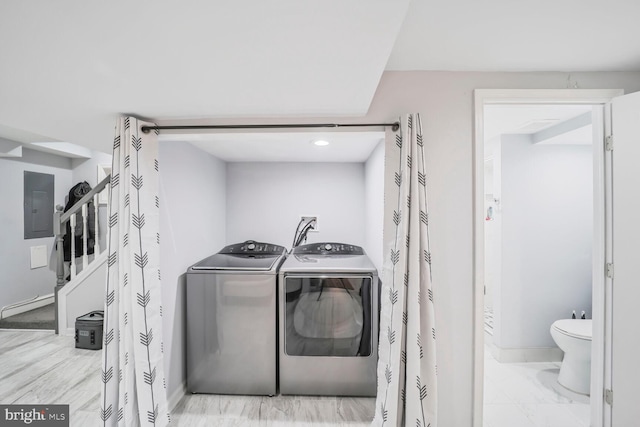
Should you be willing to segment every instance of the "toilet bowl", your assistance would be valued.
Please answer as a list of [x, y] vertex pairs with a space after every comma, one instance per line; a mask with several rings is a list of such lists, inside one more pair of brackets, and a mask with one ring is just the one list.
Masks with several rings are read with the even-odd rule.
[[570, 390], [582, 394], [589, 395], [590, 391], [591, 344], [592, 336], [592, 319], [562, 319], [554, 322], [550, 328], [550, 332], [554, 340], [558, 346], [564, 352], [564, 356], [561, 366], [558, 381], [561, 385]]

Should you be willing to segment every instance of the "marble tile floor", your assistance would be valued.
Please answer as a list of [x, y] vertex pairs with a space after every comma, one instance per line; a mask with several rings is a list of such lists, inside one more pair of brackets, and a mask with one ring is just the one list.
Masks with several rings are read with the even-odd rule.
[[588, 427], [590, 423], [590, 409], [587, 396], [569, 398], [569, 393], [559, 392], [561, 386], [556, 382], [561, 362], [543, 363], [498, 363], [486, 347], [485, 354], [484, 404], [483, 427]]
[[[52, 331], [28, 331], [0, 330], [0, 404], [70, 404], [70, 426], [75, 427], [100, 426], [98, 418], [100, 391], [100, 369], [101, 351], [75, 349], [73, 338], [55, 335]], [[368, 426], [373, 418], [375, 398], [354, 398], [299, 396], [279, 396], [271, 397], [247, 396], [186, 395], [173, 410], [171, 426], [208, 427], [256, 426], [291, 427]]]

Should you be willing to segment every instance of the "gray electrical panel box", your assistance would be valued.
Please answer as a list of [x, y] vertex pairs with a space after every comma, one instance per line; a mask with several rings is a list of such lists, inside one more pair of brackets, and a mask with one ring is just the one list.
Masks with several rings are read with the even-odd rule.
[[54, 175], [27, 171], [24, 171], [24, 238], [28, 239], [48, 237], [53, 237], [54, 196]]

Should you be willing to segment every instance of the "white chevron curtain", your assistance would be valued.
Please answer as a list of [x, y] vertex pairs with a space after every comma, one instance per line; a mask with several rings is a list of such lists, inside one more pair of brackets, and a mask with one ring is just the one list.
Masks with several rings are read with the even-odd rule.
[[159, 249], [158, 146], [156, 133], [143, 134], [140, 126], [153, 124], [142, 122], [132, 117], [123, 117], [117, 121], [113, 150], [112, 174], [109, 199], [108, 264], [106, 291], [102, 369], [102, 390], [100, 416], [100, 426], [167, 426], [169, 422], [164, 374], [161, 293], [160, 284]]
[[395, 143], [386, 153], [387, 170], [393, 169], [393, 192], [385, 194], [385, 229], [393, 233], [385, 233], [385, 247], [389, 249], [383, 265], [383, 283], [381, 302], [377, 398], [373, 426], [437, 427], [436, 340], [431, 270], [431, 251], [429, 243], [425, 157], [420, 116], [416, 113], [402, 117], [400, 129], [395, 134]]

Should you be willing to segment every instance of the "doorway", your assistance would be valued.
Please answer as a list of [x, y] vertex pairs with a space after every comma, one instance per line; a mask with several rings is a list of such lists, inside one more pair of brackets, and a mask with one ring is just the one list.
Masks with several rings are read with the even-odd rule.
[[[605, 208], [604, 104], [623, 92], [616, 90], [475, 90], [475, 151], [474, 171], [475, 185], [474, 214], [474, 292], [475, 296], [474, 365], [474, 426], [478, 427], [483, 425], [485, 390], [489, 398], [495, 398], [495, 390], [485, 386], [485, 359], [495, 364], [487, 367], [487, 372], [495, 370], [497, 361], [549, 360], [560, 357], [562, 353], [554, 352], [551, 345], [547, 348], [528, 348], [526, 342], [513, 352], [497, 346], [497, 352], [485, 351], [486, 336], [493, 337], [485, 330], [491, 330], [492, 323], [504, 321], [505, 313], [496, 312], [495, 297], [506, 285], [496, 287], [496, 268], [496, 252], [491, 249], [496, 239], [496, 225], [500, 229], [499, 225], [503, 200], [500, 194], [501, 188], [491, 188], [497, 180], [490, 178], [502, 171], [499, 155], [493, 157], [489, 154], [492, 142], [488, 140], [486, 129], [487, 109], [511, 111], [517, 106], [534, 110], [542, 104], [566, 109], [568, 115], [577, 118], [592, 111], [588, 116], [592, 120], [593, 152], [592, 171], [593, 177], [593, 202], [592, 271], [585, 274], [592, 280], [591, 286], [593, 303], [593, 325], [591, 381], [591, 390], [602, 390], [604, 381], [604, 320], [605, 306], [604, 289], [605, 229], [604, 214]], [[522, 148], [531, 146], [531, 135], [546, 128], [554, 128], [551, 118], [546, 121], [539, 117], [529, 122], [521, 122], [520, 126], [528, 129], [528, 142], [521, 138], [513, 143]], [[589, 418], [594, 426], [603, 426], [603, 403], [598, 399], [593, 399], [590, 408], [582, 407], [582, 418]], [[539, 380], [555, 381], [553, 365], [548, 365], [545, 373], [541, 371]], [[530, 329], [536, 322], [528, 320], [520, 326]], [[487, 278], [490, 282], [488, 292], [493, 298], [485, 298]], [[548, 324], [546, 333], [543, 329], [540, 339], [547, 340]], [[509, 411], [507, 406], [502, 407], [493, 406], [492, 410], [499, 409]], [[495, 332], [505, 335], [498, 324]], [[539, 411], [528, 419], [533, 422]], [[505, 145], [512, 153], [514, 145]], [[499, 337], [500, 344], [505, 344], [504, 337]], [[509, 306], [504, 312], [513, 311], [513, 306]], [[575, 307], [580, 318], [582, 309]], [[579, 416], [572, 419], [579, 425]], [[570, 318], [571, 313], [559, 317]], [[559, 314], [546, 313], [547, 317]], [[487, 269], [487, 261], [492, 265]], [[531, 295], [523, 298], [531, 300]]]

